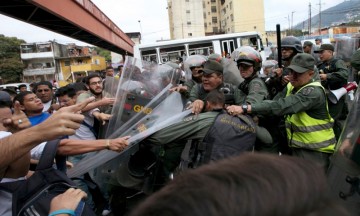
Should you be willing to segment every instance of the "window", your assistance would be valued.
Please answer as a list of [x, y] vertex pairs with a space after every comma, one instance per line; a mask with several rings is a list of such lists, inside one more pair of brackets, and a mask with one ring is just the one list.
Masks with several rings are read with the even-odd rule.
[[188, 36], [192, 36], [192, 33], [188, 33]]
[[189, 0], [185, 0], [185, 2], [189, 2]]
[[230, 16], [232, 22], [233, 20], [234, 22], [234, 17], [232, 13]]
[[229, 5], [230, 9], [232, 9], [232, 2], [230, 2]]
[[208, 12], [208, 15], [210, 15], [210, 12]]
[[217, 23], [217, 17], [212, 17], [212, 23]]
[[204, 27], [207, 28], [207, 23], [204, 23]]
[[191, 22], [189, 21], [188, 20], [187, 25], [191, 25]]
[[217, 12], [216, 7], [217, 6], [211, 6], [211, 12], [216, 13]]
[[218, 27], [213, 27], [213, 32], [216, 33], [218, 32]]
[[186, 13], [190, 13], [190, 10], [186, 10]]
[[203, 15], [203, 18], [206, 19], [206, 13], [204, 11]]
[[70, 60], [65, 60], [64, 62], [64, 66], [70, 66]]
[[216, 3], [216, 0], [211, 0], [212, 3]]

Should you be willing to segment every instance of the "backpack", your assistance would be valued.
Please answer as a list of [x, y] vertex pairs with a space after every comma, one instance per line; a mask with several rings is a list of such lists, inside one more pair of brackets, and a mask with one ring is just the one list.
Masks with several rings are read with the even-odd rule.
[[[53, 164], [54, 160], [60, 140], [59, 139], [48, 142], [45, 147], [42, 155], [35, 171], [31, 177], [25, 180], [16, 181], [14, 182], [0, 183], [0, 190], [8, 192], [12, 194], [12, 215], [16, 216], [49, 215], [51, 199], [64, 192], [71, 187], [76, 187], [75, 183], [67, 177], [65, 173], [66, 169], [66, 160], [64, 156], [56, 156], [56, 165], [58, 169], [53, 168]], [[91, 208], [82, 202], [81, 203], [82, 209], [77, 208], [77, 212], [82, 213], [78, 215], [96, 216]]]

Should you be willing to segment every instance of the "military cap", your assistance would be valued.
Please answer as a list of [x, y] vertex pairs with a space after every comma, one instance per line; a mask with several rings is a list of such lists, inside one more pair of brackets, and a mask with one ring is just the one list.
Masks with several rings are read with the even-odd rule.
[[295, 55], [291, 62], [289, 67], [288, 68], [298, 73], [303, 73], [310, 70], [314, 70], [315, 60], [313, 56], [309, 54], [305, 53], [300, 53], [296, 55]]
[[322, 44], [319, 49], [314, 51], [316, 53], [323, 52], [321, 51], [327, 50], [334, 51], [334, 46], [330, 44]]
[[217, 72], [222, 74], [223, 72], [223, 68], [221, 64], [221, 63], [218, 62], [214, 60], [209, 60], [204, 64], [204, 68], [202, 70], [205, 74], [209, 74]]

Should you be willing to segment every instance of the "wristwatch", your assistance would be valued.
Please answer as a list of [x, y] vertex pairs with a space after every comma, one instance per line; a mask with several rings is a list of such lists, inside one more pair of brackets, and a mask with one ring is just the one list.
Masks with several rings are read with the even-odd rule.
[[242, 106], [243, 112], [243, 114], [247, 114], [248, 109], [248, 105], [247, 104], [243, 104]]

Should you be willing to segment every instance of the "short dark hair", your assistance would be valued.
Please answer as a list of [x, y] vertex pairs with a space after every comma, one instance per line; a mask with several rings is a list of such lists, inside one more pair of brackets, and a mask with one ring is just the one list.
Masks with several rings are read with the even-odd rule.
[[18, 87], [19, 89], [23, 87], [26, 87], [27, 88], [26, 84], [20, 84]]
[[111, 69], [115, 69], [111, 66], [109, 66], [105, 68], [107, 69], [105, 70]]
[[13, 102], [14, 104], [15, 102], [16, 101], [20, 101], [18, 102], [22, 105], [24, 105], [24, 98], [25, 96], [30, 94], [34, 94], [33, 92], [29, 91], [23, 91], [25, 92], [21, 92], [14, 97]]
[[225, 102], [225, 96], [223, 92], [218, 89], [213, 89], [215, 90], [211, 90], [207, 95], [205, 99], [208, 103], [209, 102], [214, 105], [224, 106]]
[[97, 73], [92, 73], [86, 77], [85, 78], [85, 83], [88, 85], [90, 85], [90, 79], [97, 77], [101, 79], [103, 78]]
[[148, 216], [152, 215], [163, 216], [171, 215], [176, 216], [186, 215], [197, 216], [235, 215], [239, 216], [258, 215], [348, 215], [342, 207], [329, 198], [325, 174], [323, 170], [312, 162], [296, 157], [254, 153], [245, 153], [239, 156], [229, 158], [197, 168], [181, 174], [159, 191], [148, 198], [137, 207], [131, 216]]
[[47, 81], [42, 81], [35, 83], [35, 84], [33, 88], [33, 92], [36, 92], [38, 87], [41, 85], [47, 85], [49, 88], [50, 89], [52, 90], [53, 86], [51, 82]]

